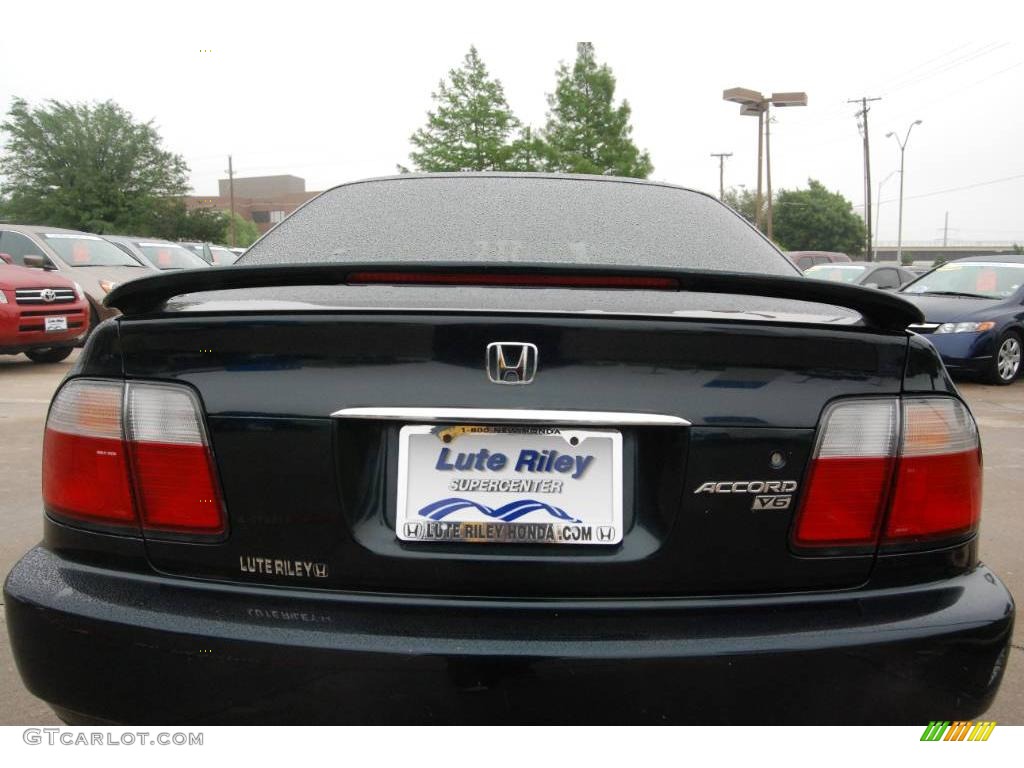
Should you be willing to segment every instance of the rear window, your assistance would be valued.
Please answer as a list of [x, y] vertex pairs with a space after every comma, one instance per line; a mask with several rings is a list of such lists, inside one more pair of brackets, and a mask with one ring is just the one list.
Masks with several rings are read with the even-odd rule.
[[111, 243], [97, 236], [57, 233], [43, 233], [42, 235], [48, 244], [64, 262], [73, 267], [110, 266], [118, 266], [137, 267], [143, 270], [143, 265]]
[[410, 262], [528, 263], [668, 267], [794, 275], [797, 269], [730, 209], [707, 195], [666, 186], [595, 179], [466, 175], [447, 177], [409, 177], [353, 183], [329, 190], [294, 213], [246, 252], [239, 264], [334, 262]]

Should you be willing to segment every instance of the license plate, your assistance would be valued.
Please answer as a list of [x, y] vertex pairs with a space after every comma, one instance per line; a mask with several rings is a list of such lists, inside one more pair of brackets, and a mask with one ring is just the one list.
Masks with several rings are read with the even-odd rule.
[[396, 528], [398, 538], [405, 541], [438, 542], [609, 545], [622, 541], [622, 438], [620, 432], [543, 426], [439, 425], [409, 425], [400, 430]]
[[66, 331], [68, 327], [67, 322], [67, 318], [63, 316], [57, 317], [46, 317], [44, 320], [44, 328], [46, 332]]

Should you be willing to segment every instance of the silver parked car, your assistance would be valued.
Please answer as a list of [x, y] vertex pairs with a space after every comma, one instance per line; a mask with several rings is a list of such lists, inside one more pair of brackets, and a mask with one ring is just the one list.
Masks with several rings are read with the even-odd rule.
[[137, 259], [98, 235], [78, 231], [45, 226], [0, 224], [0, 252], [10, 256], [10, 263], [54, 271], [81, 285], [90, 305], [90, 328], [94, 328], [100, 321], [119, 314], [118, 310], [103, 306], [103, 298], [117, 285], [150, 274], [151, 270]]
[[210, 264], [192, 251], [179, 244], [164, 240], [131, 236], [104, 236], [107, 240], [152, 268], [161, 271], [210, 267]]
[[213, 266], [228, 266], [234, 264], [241, 255], [226, 247], [202, 242], [182, 242], [181, 245], [189, 249]]
[[896, 290], [917, 278], [917, 274], [892, 262], [852, 262], [848, 263], [834, 263], [814, 265], [803, 272], [806, 278], [846, 283], [884, 290]]

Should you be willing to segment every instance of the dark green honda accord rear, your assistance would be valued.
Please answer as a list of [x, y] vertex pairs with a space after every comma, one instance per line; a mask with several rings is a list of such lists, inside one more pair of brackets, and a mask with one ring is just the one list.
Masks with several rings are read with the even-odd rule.
[[258, 242], [234, 267], [154, 276], [117, 287], [107, 301], [125, 314], [100, 326], [50, 406], [43, 455], [44, 540], [17, 564], [5, 583], [5, 609], [18, 668], [28, 688], [69, 721], [322, 723], [909, 722], [968, 719], [986, 711], [1001, 681], [1014, 619], [1013, 598], [977, 554], [982, 460], [976, 424], [930, 344], [904, 329], [921, 318], [914, 306], [884, 292], [805, 280], [779, 252], [730, 210], [703, 194], [664, 185], [598, 177], [458, 174], [373, 180], [334, 188], [307, 204]]

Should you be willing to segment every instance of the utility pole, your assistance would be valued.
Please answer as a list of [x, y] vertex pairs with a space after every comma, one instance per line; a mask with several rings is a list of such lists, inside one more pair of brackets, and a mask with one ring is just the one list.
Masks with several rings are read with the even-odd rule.
[[719, 161], [720, 181], [720, 194], [719, 199], [724, 201], [724, 159], [732, 156], [732, 152], [728, 153], [711, 153], [711, 157], [717, 157]]
[[873, 260], [872, 248], [871, 195], [870, 152], [869, 139], [868, 116], [870, 109], [867, 102], [879, 101], [882, 97], [869, 97], [863, 96], [859, 99], [850, 100], [846, 103], [857, 103], [861, 104], [861, 110], [854, 116], [862, 119], [863, 137], [865, 191], [866, 246], [865, 251], [869, 260]]
[[948, 242], [948, 232], [949, 216], [949, 212], [946, 210], [944, 219], [943, 238], [943, 247], [947, 246]]
[[758, 155], [757, 160], [758, 164], [757, 175], [756, 201], [755, 212], [755, 226], [760, 232], [762, 229], [762, 212], [763, 200], [762, 187], [763, 181], [762, 172], [763, 168], [764, 124], [764, 109], [759, 107], [758, 114]]
[[231, 219], [230, 220], [229, 229], [230, 247], [234, 248], [236, 244], [235, 205], [234, 199], [233, 172], [233, 167], [232, 156], [229, 154], [228, 159], [229, 190]]

